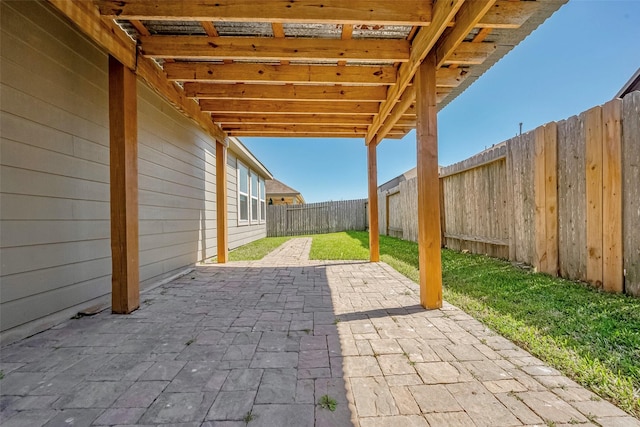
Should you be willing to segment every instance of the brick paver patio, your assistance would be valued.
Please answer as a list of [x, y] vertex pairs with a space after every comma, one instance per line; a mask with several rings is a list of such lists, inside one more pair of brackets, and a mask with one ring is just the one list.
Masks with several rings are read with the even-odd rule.
[[[418, 286], [383, 263], [307, 261], [311, 239], [293, 239], [261, 261], [197, 267], [193, 273], [143, 294], [141, 308], [130, 316], [113, 315], [106, 311], [92, 317], [70, 320], [46, 332], [2, 348], [0, 368], [5, 376], [0, 382], [0, 423], [4, 427], [118, 425], [239, 426], [476, 426], [565, 425], [640, 426], [640, 422], [580, 386], [447, 303], [441, 310], [425, 311], [418, 304]], [[317, 404], [324, 394], [337, 402], [333, 412]]]

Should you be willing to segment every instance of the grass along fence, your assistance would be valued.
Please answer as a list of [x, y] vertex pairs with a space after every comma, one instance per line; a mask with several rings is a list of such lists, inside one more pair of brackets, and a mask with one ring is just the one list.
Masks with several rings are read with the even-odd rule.
[[[444, 245], [449, 248], [494, 256], [532, 265], [539, 271], [575, 280], [587, 281], [608, 291], [640, 295], [640, 92], [633, 92], [622, 100], [617, 99], [562, 121], [550, 123], [507, 141], [464, 161], [445, 168], [441, 171], [441, 219]], [[417, 185], [415, 179], [410, 179], [389, 190], [379, 193], [379, 215], [380, 233], [417, 241]]]
[[362, 231], [366, 229], [367, 223], [366, 199], [356, 199], [358, 200], [338, 201], [296, 205], [271, 205], [267, 207], [267, 237], [293, 236], [356, 230]]

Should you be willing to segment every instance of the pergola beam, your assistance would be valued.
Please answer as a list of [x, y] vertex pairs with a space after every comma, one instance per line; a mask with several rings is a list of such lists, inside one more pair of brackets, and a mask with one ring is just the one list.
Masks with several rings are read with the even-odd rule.
[[249, 37], [170, 36], [140, 36], [141, 53], [146, 57], [197, 60], [243, 60], [312, 61], [316, 60], [329, 61], [351, 61], [406, 62], [410, 55], [410, 43], [405, 40], [356, 39], [358, 40], [285, 38]]
[[[244, 131], [241, 130], [232, 132], [232, 136], [239, 137], [255, 137], [286, 138], [356, 138], [361, 140], [365, 134], [364, 132], [360, 134], [348, 133], [332, 133], [330, 134], [316, 131], [304, 132], [297, 131], [292, 133], [290, 132], [284, 132], [280, 133], [276, 132], [267, 134], [263, 133], [258, 134], [254, 132]], [[396, 133], [390, 133], [388, 138], [393, 139], [401, 139], [406, 135], [406, 131], [398, 132]]]
[[226, 126], [227, 132], [231, 135], [235, 135], [235, 132], [246, 134], [252, 134], [258, 136], [263, 135], [292, 133], [290, 134], [301, 133], [316, 133], [330, 136], [334, 134], [349, 134], [362, 137], [366, 134], [367, 125], [355, 126], [349, 126], [301, 124], [290, 124], [286, 125], [270, 124], [243, 124], [241, 125], [230, 125]]
[[298, 114], [319, 114], [338, 115], [342, 114], [349, 115], [373, 115], [377, 110], [378, 102], [341, 102], [337, 103], [329, 102], [313, 102], [299, 101], [283, 102], [267, 100], [256, 101], [236, 100], [230, 100], [223, 102], [205, 99], [200, 101], [200, 106], [203, 111], [210, 112], [214, 114], [219, 113], [262, 114], [273, 113]]
[[537, 11], [540, 6], [541, 1], [525, 1], [497, 0], [481, 20], [477, 23], [476, 27], [481, 28], [511, 29], [515, 29], [519, 28]]
[[154, 62], [145, 58], [139, 58], [137, 73], [152, 88], [179, 110], [196, 123], [217, 141], [224, 141], [227, 137], [226, 133], [218, 126], [214, 123], [210, 116], [203, 111], [196, 102], [186, 97], [183, 90], [173, 82], [169, 80], [163, 70], [158, 67]]
[[[272, 84], [276, 87], [282, 88], [281, 83], [290, 83], [311, 86], [323, 85], [384, 86], [393, 85], [396, 77], [396, 71], [395, 67], [357, 66], [342, 66], [334, 67], [318, 65], [274, 65], [238, 63], [230, 64], [213, 64], [202, 62], [176, 62], [163, 65], [169, 80], [184, 82], [188, 96], [194, 96], [195, 91], [206, 86], [196, 86], [187, 83], [198, 83], [202, 85], [229, 84], [240, 82], [255, 84]], [[437, 71], [438, 87], [458, 87], [467, 76], [466, 70], [462, 68], [442, 68]], [[393, 88], [387, 91], [386, 101]], [[408, 82], [406, 86], [410, 86], [412, 82]], [[251, 90], [247, 85], [247, 90]]]
[[370, 101], [379, 102], [386, 99], [386, 86], [371, 87], [353, 86], [313, 86], [309, 85], [301, 86], [265, 84], [219, 84], [192, 82], [184, 83], [185, 96], [202, 99], [217, 99], [221, 100], [232, 99], [255, 100], [304, 101], [353, 101], [365, 102]]
[[69, 19], [84, 33], [97, 44], [148, 83], [150, 87], [163, 97], [217, 140], [224, 140], [226, 135], [221, 128], [214, 124], [209, 115], [203, 113], [195, 102], [185, 97], [182, 89], [167, 79], [166, 75], [152, 60], [137, 56], [136, 44], [126, 35], [116, 23], [111, 20], [102, 18], [92, 2], [80, 0], [48, 0], [54, 7]]
[[242, 0], [209, 2], [200, 0], [101, 0], [96, 2], [102, 15], [114, 19], [131, 19], [177, 21], [219, 21], [242, 22], [349, 24], [406, 25], [428, 25], [431, 20], [431, 1], [423, 0], [325, 0], [321, 2], [280, 0]]
[[448, 55], [444, 61], [444, 65], [449, 65], [453, 64], [460, 65], [478, 65], [483, 63], [496, 49], [497, 45], [493, 43], [485, 43], [475, 42], [475, 38], [473, 42], [462, 42]]
[[[472, 52], [480, 53], [477, 59], [481, 62], [495, 50], [495, 45], [479, 43], [463, 43], [464, 39], [474, 27], [485, 15], [495, 2], [495, 0], [467, 0], [459, 9], [456, 15], [456, 23], [454, 27], [447, 29], [440, 35], [437, 43], [428, 49], [435, 49], [437, 60], [435, 73], [436, 77], [437, 87], [446, 88], [453, 88], [459, 86], [468, 74], [465, 69], [455, 67], [445, 68], [439, 68], [451, 57], [463, 57]], [[405, 112], [411, 98], [415, 98], [415, 92], [407, 89], [397, 104], [390, 107], [394, 109], [386, 112], [386, 117], [378, 116], [371, 127], [368, 136], [369, 138], [374, 128], [378, 134], [378, 140], [384, 138], [389, 130], [393, 127], [400, 116]], [[455, 64], [472, 63], [468, 56], [466, 61], [450, 61]], [[483, 45], [487, 45], [486, 49]]]
[[405, 113], [410, 106], [415, 102], [416, 97], [415, 86], [410, 86], [404, 91], [403, 95], [399, 101], [391, 112], [383, 127], [378, 131], [379, 138], [383, 139], [391, 130]]
[[317, 114], [247, 114], [229, 113], [227, 114], [218, 114], [214, 115], [215, 122], [225, 125], [252, 124], [269, 124], [278, 125], [297, 124], [302, 125], [306, 124], [325, 125], [342, 125], [351, 126], [356, 125], [369, 126], [372, 122], [372, 116], [358, 115], [353, 116], [345, 115]]
[[178, 62], [163, 65], [169, 80], [188, 82], [233, 83], [239, 82], [252, 83], [263, 83], [267, 82], [280, 83], [307, 84], [377, 85], [393, 85], [396, 80], [396, 69], [392, 66], [339, 66], [335, 67], [319, 65], [276, 65], [243, 63], [225, 64], [214, 64], [203, 62]]
[[440, 68], [445, 62], [454, 52], [470, 32], [493, 5], [496, 0], [467, 0], [459, 10], [456, 16], [456, 23], [454, 27], [446, 31], [442, 36], [442, 40], [438, 42], [435, 48], [436, 52], [436, 69]]
[[48, 2], [64, 15], [97, 44], [106, 50], [108, 53], [130, 69], [135, 70], [136, 64], [136, 54], [135, 43], [111, 20], [101, 19], [100, 15], [91, 2], [83, 1], [57, 0], [48, 0]]
[[[425, 26], [430, 25], [433, 19], [432, 1], [422, 0], [351, 0], [347, 2], [343, 0], [324, 0], [320, 3], [316, 2], [296, 2], [289, 0], [243, 0], [208, 2], [200, 0], [95, 0], [102, 15], [112, 19], [143, 20], [233, 22], [299, 23], [343, 24], [358, 25], [392, 25]], [[521, 2], [509, 0], [499, 0], [478, 25], [482, 28], [491, 28], [512, 29], [519, 28], [539, 7], [539, 2]], [[448, 25], [453, 26], [453, 20]]]
[[396, 85], [390, 89], [386, 100], [380, 106], [379, 112], [370, 128], [366, 138], [366, 143], [369, 144], [374, 138], [387, 119], [392, 110], [412, 80], [418, 68], [426, 56], [435, 45], [440, 36], [444, 31], [464, 2], [464, 0], [453, 0], [445, 2], [443, 1], [436, 2], [434, 6], [432, 23], [427, 27], [421, 28], [413, 41], [410, 58], [408, 62], [401, 64], [399, 70]]

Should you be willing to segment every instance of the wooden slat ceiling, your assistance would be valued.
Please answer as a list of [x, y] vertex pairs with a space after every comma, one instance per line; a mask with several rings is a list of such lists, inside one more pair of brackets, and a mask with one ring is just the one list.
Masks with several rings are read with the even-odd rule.
[[176, 83], [230, 136], [273, 136], [356, 137], [377, 143], [384, 138], [400, 138], [415, 127], [415, 94], [412, 83], [415, 72], [428, 52], [435, 48], [437, 56], [437, 98], [441, 106], [446, 104], [473, 80], [561, 5], [565, 1], [470, 0], [183, 0], [94, 0], [102, 17], [115, 20], [137, 42], [140, 55], [156, 61], [163, 69], [168, 79]]

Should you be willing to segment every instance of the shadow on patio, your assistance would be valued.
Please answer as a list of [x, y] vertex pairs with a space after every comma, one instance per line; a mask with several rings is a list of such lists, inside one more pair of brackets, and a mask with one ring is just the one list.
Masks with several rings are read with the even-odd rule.
[[[128, 316], [111, 315], [107, 310], [95, 316], [70, 320], [52, 329], [2, 349], [2, 425], [41, 425], [73, 419], [73, 424], [163, 424], [238, 421], [238, 426], [253, 418], [250, 425], [314, 425], [314, 419], [321, 425], [348, 425], [351, 419], [342, 372], [341, 348], [325, 268], [321, 266], [272, 268], [231, 265], [196, 268], [194, 272], [142, 295], [140, 309]], [[315, 406], [318, 399], [325, 394], [338, 401], [335, 412]]]

